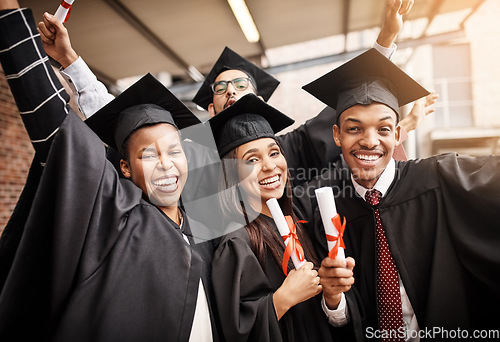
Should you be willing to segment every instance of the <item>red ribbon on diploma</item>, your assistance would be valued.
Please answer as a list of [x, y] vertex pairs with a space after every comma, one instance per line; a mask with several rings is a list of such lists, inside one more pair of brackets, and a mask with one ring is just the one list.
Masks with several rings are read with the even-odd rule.
[[339, 247], [345, 248], [345, 245], [343, 240], [343, 236], [346, 224], [346, 222], [345, 217], [342, 223], [339, 214], [335, 215], [331, 220], [338, 232], [338, 236], [334, 236], [326, 234], [327, 241], [336, 241], [335, 246], [330, 250], [329, 254], [328, 254], [331, 259], [335, 259], [337, 255]]
[[61, 6], [66, 9], [68, 9], [67, 15], [66, 16], [63, 22], [63, 23], [67, 21], [69, 18], [72, 7], [72, 4], [69, 4], [63, 0], [60, 6]]
[[295, 224], [290, 216], [285, 216], [285, 219], [289, 228], [290, 234], [282, 236], [284, 242], [289, 238], [290, 238], [284, 252], [282, 266], [284, 274], [287, 275], [288, 262], [293, 252], [295, 252], [299, 261], [303, 261], [305, 259], [303, 249], [298, 238], [296, 230], [296, 224], [299, 223], [305, 223], [308, 221], [300, 220]]

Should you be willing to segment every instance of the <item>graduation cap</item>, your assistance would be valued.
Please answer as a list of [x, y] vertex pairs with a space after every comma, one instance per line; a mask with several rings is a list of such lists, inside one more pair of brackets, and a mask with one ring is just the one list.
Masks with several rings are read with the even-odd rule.
[[168, 123], [180, 129], [201, 123], [199, 119], [173, 94], [160, 82], [153, 76], [148, 73], [135, 83], [124, 91], [117, 97], [85, 121], [90, 128], [108, 145], [119, 151], [127, 137], [135, 130], [145, 125], [149, 125], [161, 123]]
[[429, 92], [394, 64], [375, 49], [370, 49], [303, 87], [307, 91], [320, 100], [336, 110], [338, 115], [347, 109], [357, 104], [367, 105], [376, 102], [387, 105], [399, 116], [399, 107], [418, 99], [429, 94]]
[[266, 72], [253, 63], [244, 58], [227, 47], [226, 46], [222, 53], [205, 79], [202, 85], [195, 96], [192, 101], [206, 110], [208, 110], [209, 104], [213, 102], [213, 95], [211, 87], [211, 84], [214, 83], [219, 74], [228, 70], [240, 70], [247, 74], [252, 80], [257, 89], [257, 93], [266, 101], [268, 100], [278, 86], [280, 82], [271, 75]]
[[235, 103], [207, 121], [210, 125], [220, 157], [222, 157], [235, 148], [241, 145], [254, 140], [266, 137], [274, 138], [276, 133], [293, 124], [294, 120], [284, 114], [266, 103], [254, 94], [247, 94], [241, 98]]

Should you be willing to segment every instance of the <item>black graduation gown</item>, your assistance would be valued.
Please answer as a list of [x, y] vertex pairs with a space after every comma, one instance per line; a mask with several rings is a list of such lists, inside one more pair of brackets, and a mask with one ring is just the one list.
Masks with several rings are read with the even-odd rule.
[[[498, 292], [500, 286], [500, 158], [496, 156], [475, 158], [446, 154], [426, 159], [396, 163], [396, 176], [388, 192], [378, 206], [390, 249], [421, 329], [432, 330], [433, 326], [448, 329], [467, 329], [472, 337], [473, 329], [498, 328], [500, 299]], [[357, 195], [351, 182], [348, 168], [339, 161], [334, 169], [324, 173], [316, 180], [296, 191], [314, 196], [313, 189], [324, 186], [333, 186], [338, 213], [348, 219], [344, 238], [347, 256], [351, 256], [357, 261], [354, 269], [355, 283], [352, 290], [348, 292], [348, 305], [360, 340], [368, 327], [377, 329], [376, 294], [375, 222], [373, 209]], [[314, 216], [314, 222], [308, 228], [317, 241], [321, 256], [326, 256], [327, 248], [320, 216], [315, 199], [304, 195], [295, 198], [302, 215]], [[435, 339], [439, 340], [444, 337], [436, 334]]]
[[[51, 140], [43, 171], [36, 160], [20, 202], [30, 208], [18, 207], [1, 240], [0, 255], [6, 257], [6, 262], [0, 263], [0, 341], [30, 340], [49, 341], [188, 341], [195, 311], [199, 283], [202, 278], [210, 305], [212, 246], [210, 242], [189, 245], [174, 222], [156, 207], [142, 199], [142, 192], [132, 182], [119, 178], [112, 164], [107, 160], [104, 146], [100, 140], [74, 113], [69, 113]], [[56, 84], [58, 90], [62, 88], [45, 61], [29, 70], [22, 78], [9, 83], [16, 101], [43, 92], [38, 90], [48, 84]], [[2, 30], [2, 43], [23, 39], [24, 17], [29, 24], [31, 32], [36, 32], [31, 12], [24, 10], [8, 17], [8, 30]], [[3, 52], [2, 63], [24, 60], [34, 55], [29, 40], [11, 51]], [[64, 105], [56, 99], [45, 104], [35, 120], [51, 122], [50, 113], [63, 110]], [[186, 232], [207, 230], [202, 224], [185, 217]], [[212, 328], [217, 341], [214, 315], [212, 314]], [[38, 134], [28, 129], [30, 136]], [[20, 108], [27, 104], [18, 102]]]
[[[113, 167], [106, 162], [103, 144], [89, 132], [82, 134], [83, 139], [71, 139], [73, 135], [87, 128], [77, 117], [69, 116], [54, 141], [16, 256], [0, 295], [0, 335], [6, 337], [52, 336], [53, 341], [188, 341], [196, 303], [198, 287], [202, 272], [208, 276], [212, 244], [197, 244], [192, 247], [186, 243], [176, 225], [156, 207], [143, 200], [141, 191], [129, 181], [119, 179]], [[80, 152], [67, 154], [68, 160], [61, 156], [60, 149]], [[187, 219], [185, 224], [200, 227], [199, 223]], [[210, 278], [204, 282], [205, 289], [210, 289]], [[60, 177], [63, 171], [72, 177]], [[23, 329], [28, 324], [32, 329]], [[69, 129], [70, 137], [65, 134]]]
[[[273, 341], [299, 341], [304, 342], [311, 341], [332, 341], [332, 332], [326, 316], [321, 307], [321, 294], [304, 302], [298, 304], [292, 307], [278, 322], [273, 302], [273, 294], [281, 285], [285, 278], [281, 266], [276, 263], [269, 252], [266, 254], [265, 269], [262, 268], [257, 258], [251, 249], [248, 231], [244, 228], [240, 228], [224, 236], [214, 255], [212, 274], [216, 302], [219, 309], [219, 316], [223, 325], [222, 330], [227, 341]], [[275, 233], [279, 234], [272, 218], [265, 217], [270, 224], [275, 228]]]
[[292, 184], [295, 186], [311, 180], [329, 168], [339, 157], [342, 150], [333, 143], [333, 126], [336, 122], [337, 115], [335, 110], [330, 107], [325, 107], [318, 115], [308, 120], [303, 124], [294, 130], [285, 134], [278, 135], [277, 138], [283, 149], [284, 154], [286, 158], [289, 172], [290, 172]]

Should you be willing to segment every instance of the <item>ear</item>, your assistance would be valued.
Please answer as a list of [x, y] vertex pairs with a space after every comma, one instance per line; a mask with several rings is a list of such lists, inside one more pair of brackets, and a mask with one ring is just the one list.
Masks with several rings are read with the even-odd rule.
[[341, 147], [340, 136], [340, 128], [339, 128], [336, 123], [333, 127], [333, 137], [335, 144], [339, 147]]
[[398, 125], [395, 130], [395, 138], [396, 142], [395, 146], [399, 146], [401, 142], [400, 140], [401, 136], [401, 127]]
[[121, 171], [125, 178], [129, 179], [131, 176], [131, 172], [129, 163], [123, 159], [121, 159], [120, 162], [120, 167]]
[[208, 110], [210, 117], [211, 118], [215, 116], [216, 115], [213, 103], [210, 103], [208, 106]]

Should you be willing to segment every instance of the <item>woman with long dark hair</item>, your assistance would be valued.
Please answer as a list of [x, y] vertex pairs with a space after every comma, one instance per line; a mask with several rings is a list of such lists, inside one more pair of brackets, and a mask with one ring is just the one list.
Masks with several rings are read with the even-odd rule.
[[[308, 234], [293, 211], [291, 190], [286, 160], [274, 135], [278, 131], [292, 124], [293, 120], [266, 104], [254, 95], [248, 95], [210, 120], [222, 164], [220, 187], [221, 206], [228, 223], [226, 234], [222, 238], [214, 256], [212, 277], [217, 305], [226, 341], [331, 341], [332, 331], [320, 302], [322, 289], [317, 272], [320, 264]], [[307, 262], [296, 271], [291, 261], [285, 266], [288, 275], [284, 274], [282, 265], [285, 246], [270, 212], [265, 202], [271, 198], [277, 198], [284, 215], [292, 216]]]

